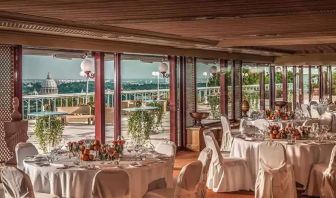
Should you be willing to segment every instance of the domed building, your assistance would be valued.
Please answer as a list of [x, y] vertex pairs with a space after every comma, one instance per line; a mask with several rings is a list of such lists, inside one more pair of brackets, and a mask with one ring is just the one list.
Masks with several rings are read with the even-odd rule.
[[49, 72], [48, 73], [47, 78], [42, 82], [41, 86], [42, 86], [41, 90], [41, 94], [58, 94], [58, 89], [56, 81], [53, 79], [52, 78]]

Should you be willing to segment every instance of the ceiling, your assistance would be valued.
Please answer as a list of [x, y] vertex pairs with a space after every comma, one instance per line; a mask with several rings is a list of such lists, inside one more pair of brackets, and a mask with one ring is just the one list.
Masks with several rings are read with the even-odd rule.
[[246, 0], [146, 0], [139, 1], [135, 0], [55, 0], [51, 1], [33, 0], [28, 1], [22, 0], [0, 1], [0, 29], [49, 34], [56, 34], [80, 37], [162, 45], [180, 48], [190, 48], [254, 54], [266, 56], [279, 56], [296, 54], [325, 53], [336, 53], [336, 0], [331, 0], [318, 1], [314, 0], [260, 0], [256, 1]]

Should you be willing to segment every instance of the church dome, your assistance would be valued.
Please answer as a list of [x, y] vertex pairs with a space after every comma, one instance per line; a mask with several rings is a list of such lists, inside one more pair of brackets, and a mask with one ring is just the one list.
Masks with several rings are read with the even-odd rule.
[[48, 72], [47, 78], [42, 82], [41, 86], [42, 86], [41, 90], [41, 94], [56, 94], [58, 93], [58, 89], [56, 81], [53, 79], [52, 78], [50, 73]]

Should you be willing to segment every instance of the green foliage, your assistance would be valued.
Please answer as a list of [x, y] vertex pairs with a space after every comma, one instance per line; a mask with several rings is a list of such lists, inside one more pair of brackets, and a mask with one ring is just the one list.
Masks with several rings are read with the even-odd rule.
[[220, 118], [219, 107], [220, 107], [219, 103], [220, 105], [220, 99], [219, 95], [210, 95], [208, 98], [209, 106], [210, 104], [211, 113], [214, 119], [216, 119]]
[[154, 114], [148, 111], [136, 111], [130, 113], [128, 119], [128, 131], [132, 138], [133, 139], [134, 139], [137, 144], [141, 144], [148, 140], [150, 134], [153, 130], [154, 126]]
[[208, 80], [208, 87], [210, 87], [219, 86], [220, 82], [219, 84], [220, 74], [221, 73], [217, 73], [217, 74], [210, 76]]
[[155, 102], [151, 102], [146, 105], [148, 106], [157, 107], [158, 109], [153, 111], [154, 113], [155, 119], [156, 117], [156, 122], [155, 122], [157, 129], [160, 126], [162, 126], [162, 120], [164, 111], [163, 106], [160, 102], [154, 101]]
[[35, 134], [40, 147], [44, 152], [47, 152], [47, 147], [49, 146], [53, 147], [55, 146], [61, 141], [63, 133], [64, 126], [61, 120], [54, 116], [49, 117], [47, 116], [43, 116], [45, 117], [41, 117], [37, 118], [34, 131]]

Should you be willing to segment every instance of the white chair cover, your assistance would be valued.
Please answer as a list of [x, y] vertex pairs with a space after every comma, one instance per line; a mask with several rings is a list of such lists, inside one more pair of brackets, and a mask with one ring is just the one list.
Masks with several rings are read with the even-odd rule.
[[302, 125], [303, 126], [312, 126], [314, 123], [319, 124], [319, 119], [309, 119], [305, 121]]
[[334, 104], [329, 104], [327, 110], [330, 111], [336, 111], [336, 105]]
[[323, 198], [336, 197], [336, 147], [335, 145], [332, 151], [330, 160], [329, 164], [315, 164], [312, 169], [310, 174], [308, 187], [307, 190], [307, 195], [312, 196], [320, 196]]
[[223, 130], [222, 139], [221, 149], [219, 150], [229, 152], [231, 149], [233, 139], [231, 131], [230, 124], [227, 118], [228, 117], [222, 116], [221, 116], [222, 132]]
[[212, 150], [209, 148], [204, 148], [200, 153], [198, 160], [202, 162], [203, 167], [202, 172], [202, 176], [201, 183], [200, 183], [198, 192], [199, 196], [197, 197], [201, 197], [205, 198], [206, 196], [206, 183], [208, 176], [209, 167], [211, 162], [212, 156]]
[[314, 105], [318, 105], [318, 102], [316, 101], [310, 101], [309, 105], [311, 106]]
[[309, 107], [307, 104], [301, 104], [301, 108], [302, 112], [305, 117], [310, 118], [311, 117]]
[[271, 142], [265, 142], [259, 145], [259, 160], [260, 166], [255, 186], [255, 198], [266, 198], [270, 197], [274, 198], [279, 197], [295, 198], [297, 197], [293, 167], [286, 164], [285, 150], [283, 146], [279, 143]]
[[331, 156], [331, 158], [328, 167], [323, 173], [323, 177], [321, 187], [321, 197], [323, 198], [332, 197], [336, 197], [336, 147], [335, 145], [332, 151]]
[[156, 145], [155, 150], [157, 153], [164, 154], [170, 157], [174, 157], [175, 159], [176, 151], [176, 146], [174, 142], [170, 141], [161, 141], [160, 143]]
[[330, 130], [332, 130], [332, 126], [333, 118], [334, 114], [329, 112], [327, 112], [323, 113], [320, 117], [320, 125], [324, 125], [328, 126]]
[[200, 197], [199, 191], [202, 180], [202, 174], [203, 166], [201, 161], [197, 160], [197, 161], [189, 163], [182, 168], [179, 175], [177, 179], [177, 184], [175, 189], [173, 188], [167, 188], [159, 189], [147, 192], [143, 197], [144, 198], [196, 198]]
[[321, 114], [320, 113], [318, 107], [319, 109], [318, 105], [314, 105], [310, 106], [310, 112], [311, 118], [319, 118]]
[[[92, 189], [92, 197], [95, 198], [115, 197], [116, 198], [130, 198], [129, 189], [130, 188], [129, 183], [129, 177], [126, 171], [118, 169], [104, 169], [96, 173], [93, 184]], [[110, 179], [113, 178], [113, 180]]]
[[30, 180], [29, 176], [19, 169], [15, 167], [6, 167], [2, 169], [1, 179], [3, 183], [5, 198], [54, 198], [58, 198], [58, 196], [44, 193], [34, 193], [32, 184]]
[[247, 164], [245, 160], [240, 158], [224, 158], [221, 153], [217, 142], [212, 132], [208, 130], [204, 130], [204, 137], [206, 146], [212, 150], [212, 158], [211, 163], [209, 168], [209, 172], [207, 182], [207, 187], [211, 189], [216, 192], [228, 192], [242, 190], [252, 190], [252, 182], [250, 173], [248, 169]]
[[18, 168], [22, 170], [23, 170], [24, 166], [23, 165], [23, 161], [26, 157], [31, 156], [37, 155], [38, 153], [38, 152], [35, 146], [31, 143], [26, 143], [20, 142], [22, 143], [18, 143], [15, 148], [16, 155], [17, 167]]

